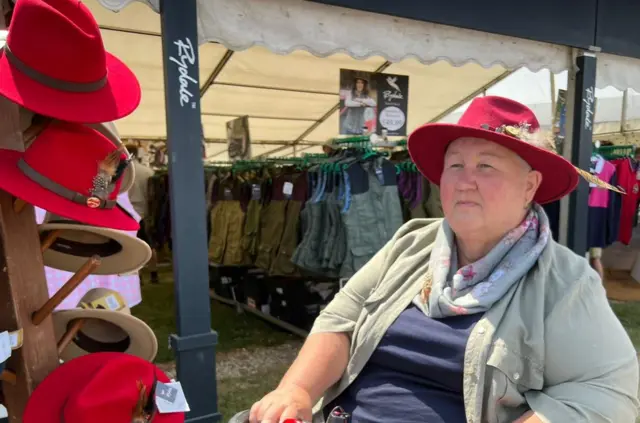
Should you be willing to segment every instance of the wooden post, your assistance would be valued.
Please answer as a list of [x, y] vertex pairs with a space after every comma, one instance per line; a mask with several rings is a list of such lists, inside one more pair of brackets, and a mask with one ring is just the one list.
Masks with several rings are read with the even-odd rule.
[[71, 327], [69, 327], [67, 331], [60, 340], [57, 345], [58, 354], [61, 355], [64, 350], [69, 344], [80, 330], [86, 321], [86, 319], [76, 319]]
[[52, 320], [47, 318], [37, 326], [32, 323], [31, 318], [33, 313], [46, 303], [49, 298], [41, 252], [41, 247], [33, 206], [26, 204], [18, 214], [14, 209], [14, 198], [4, 191], [0, 191], [0, 287], [0, 320], [3, 330], [23, 329], [23, 347], [15, 350], [7, 363], [7, 369], [15, 373], [16, 377], [15, 384], [8, 383], [3, 376], [2, 388], [10, 422], [21, 423], [24, 408], [32, 391], [59, 363], [56, 341]]

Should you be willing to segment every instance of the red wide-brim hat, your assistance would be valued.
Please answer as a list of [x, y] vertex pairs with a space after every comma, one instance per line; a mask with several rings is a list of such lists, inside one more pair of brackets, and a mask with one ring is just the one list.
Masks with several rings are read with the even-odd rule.
[[[84, 125], [59, 121], [53, 121], [36, 137], [24, 153], [12, 150], [0, 149], [0, 189], [30, 204], [34, 205], [54, 214], [86, 224], [113, 229], [132, 231], [139, 230], [139, 223], [117, 203], [121, 180], [115, 183], [109, 196], [102, 201], [91, 194], [93, 183], [98, 171], [98, 163], [117, 148], [112, 142], [99, 132]], [[26, 172], [25, 165], [59, 191], [58, 193], [44, 186]], [[109, 204], [105, 208], [94, 203]], [[69, 194], [65, 196], [61, 192]]]
[[[141, 381], [148, 389], [157, 381], [167, 384], [171, 380], [156, 366], [140, 358], [122, 353], [94, 353], [76, 358], [63, 364], [50, 373], [36, 388], [28, 400], [23, 417], [24, 423], [130, 423], [138, 396], [136, 382]], [[152, 423], [184, 423], [185, 413], [180, 413], [156, 413]]]
[[469, 137], [482, 139], [493, 142], [511, 150], [528, 163], [533, 170], [539, 171], [542, 175], [542, 182], [533, 200], [539, 204], [549, 203], [564, 197], [575, 189], [579, 181], [578, 171], [569, 161], [554, 152], [527, 142], [526, 136], [519, 137], [518, 134], [530, 135], [539, 130], [540, 126], [533, 112], [527, 107], [515, 101], [506, 98], [494, 96], [485, 96], [474, 99], [457, 124], [431, 123], [417, 129], [408, 137], [408, 149], [412, 160], [423, 175], [433, 183], [439, 186], [444, 167], [444, 157], [450, 143], [460, 138]]
[[141, 102], [141, 88], [135, 75], [122, 61], [105, 51], [99, 27], [88, 8], [79, 0], [20, 0], [15, 6], [6, 42], [0, 57], [0, 95], [36, 113], [66, 121], [82, 123], [99, 123], [113, 121], [131, 114]]

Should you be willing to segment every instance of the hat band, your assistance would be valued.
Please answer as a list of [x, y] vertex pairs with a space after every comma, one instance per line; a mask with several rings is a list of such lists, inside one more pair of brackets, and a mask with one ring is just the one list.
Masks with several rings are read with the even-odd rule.
[[[60, 253], [84, 258], [88, 258], [97, 255], [103, 258], [110, 257], [123, 251], [122, 245], [113, 239], [109, 239], [107, 242], [101, 243], [86, 243], [65, 239], [63, 235], [60, 235], [49, 248], [49, 249]], [[52, 231], [45, 231], [40, 235], [43, 240]], [[57, 222], [48, 222], [47, 223], [53, 224]]]
[[131, 340], [129, 336], [126, 337], [120, 341], [114, 342], [103, 342], [95, 339], [84, 333], [81, 330], [77, 332], [76, 336], [73, 340], [74, 344], [80, 349], [89, 353], [110, 352], [116, 352], [123, 353], [127, 351], [131, 345]]
[[28, 77], [47, 87], [63, 91], [79, 93], [89, 93], [97, 91], [103, 88], [107, 83], [108, 79], [106, 75], [98, 81], [92, 82], [74, 82], [61, 80], [44, 74], [34, 69], [23, 62], [14, 55], [7, 44], [2, 48], [10, 64]]
[[84, 205], [90, 208], [112, 209], [117, 204], [117, 200], [103, 200], [99, 198], [86, 196], [64, 187], [56, 182], [41, 174], [26, 163], [24, 159], [20, 159], [17, 164], [18, 168], [30, 179], [44, 188], [58, 195], [75, 203]]

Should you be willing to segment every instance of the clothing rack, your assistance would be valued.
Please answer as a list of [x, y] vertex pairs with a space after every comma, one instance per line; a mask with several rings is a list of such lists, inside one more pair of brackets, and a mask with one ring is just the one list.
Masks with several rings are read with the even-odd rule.
[[612, 160], [620, 158], [632, 157], [635, 155], [636, 147], [635, 145], [618, 145], [616, 146], [604, 146], [598, 147], [594, 149], [594, 154], [598, 154], [607, 160]]

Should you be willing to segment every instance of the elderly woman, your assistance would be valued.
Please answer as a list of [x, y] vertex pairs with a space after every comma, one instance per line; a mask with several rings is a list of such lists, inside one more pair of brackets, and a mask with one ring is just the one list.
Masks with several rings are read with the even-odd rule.
[[307, 420], [322, 421], [322, 413], [338, 405], [351, 415], [352, 422], [455, 423], [524, 423], [551, 422], [634, 423], [637, 416], [638, 366], [635, 349], [609, 305], [601, 281], [586, 260], [552, 240], [547, 217], [540, 205], [564, 197], [576, 187], [579, 175], [569, 161], [531, 142], [540, 125], [531, 110], [509, 99], [489, 96], [475, 99], [457, 125], [431, 124], [419, 128], [409, 138], [409, 152], [422, 173], [440, 188], [445, 220], [415, 220], [408, 222], [378, 254], [353, 277], [318, 318], [302, 350], [278, 387], [251, 407], [249, 422], [278, 422], [290, 417]]

